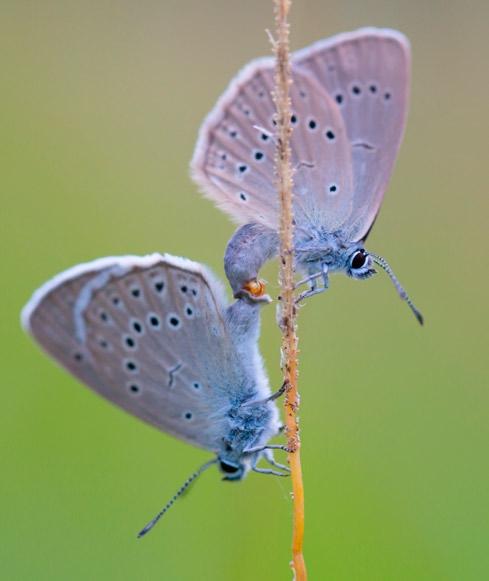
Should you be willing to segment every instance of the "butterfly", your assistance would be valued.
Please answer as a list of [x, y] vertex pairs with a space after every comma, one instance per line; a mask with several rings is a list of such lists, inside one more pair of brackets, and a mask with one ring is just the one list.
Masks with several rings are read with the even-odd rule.
[[[239, 299], [229, 306], [220, 283], [206, 267], [190, 260], [169, 255], [152, 254], [144, 257], [130, 256], [104, 258], [76, 266], [58, 275], [37, 290], [22, 311], [22, 325], [47, 353], [78, 379], [100, 395], [135, 416], [163, 431], [189, 443], [213, 452], [215, 456], [190, 477], [160, 513], [138, 535], [145, 535], [198, 475], [216, 463], [227, 481], [239, 481], [250, 471], [286, 475], [289, 468], [274, 461], [272, 449], [284, 446], [267, 444], [281, 429], [275, 400], [284, 390], [271, 394], [258, 347], [259, 327], [259, 304], [246, 298]], [[262, 458], [285, 472], [256, 466]]]
[[[375, 263], [387, 272], [402, 299], [406, 301], [421, 324], [423, 319], [384, 258], [366, 251], [364, 244], [378, 214], [404, 133], [408, 108], [410, 73], [410, 45], [401, 32], [385, 29], [366, 28], [320, 41], [292, 55], [291, 116], [291, 149], [294, 173], [293, 199], [295, 223], [294, 247], [296, 266], [306, 277], [297, 285], [308, 284], [308, 289], [299, 296], [299, 300], [328, 289], [330, 273], [342, 272], [355, 279], [367, 279], [375, 273]], [[191, 164], [192, 176], [203, 192], [241, 225], [229, 243], [225, 254], [225, 271], [236, 297], [246, 294], [260, 299], [262, 294], [257, 279], [260, 266], [278, 253], [279, 201], [275, 185], [274, 166], [276, 116], [272, 94], [274, 87], [274, 58], [257, 59], [247, 65], [230, 84], [202, 125]]]

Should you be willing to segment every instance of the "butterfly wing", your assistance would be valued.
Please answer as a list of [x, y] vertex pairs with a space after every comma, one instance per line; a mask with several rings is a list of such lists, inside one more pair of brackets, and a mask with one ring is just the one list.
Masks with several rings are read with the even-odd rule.
[[[276, 230], [278, 225], [279, 202], [275, 186], [274, 165], [274, 119], [275, 109], [272, 97], [274, 66], [273, 58], [265, 58], [250, 63], [232, 82], [202, 125], [191, 165], [192, 175], [205, 194], [239, 223], [257, 222]], [[353, 190], [352, 184], [350, 147], [341, 114], [333, 100], [313, 77], [295, 69], [291, 91], [293, 133], [291, 139], [292, 160], [295, 169], [294, 182], [294, 199], [297, 224], [306, 228], [304, 221], [318, 223], [333, 230], [351, 214]]]
[[367, 28], [350, 33], [346, 33], [321, 41], [294, 54], [293, 62], [314, 76], [335, 100], [343, 118], [352, 148], [354, 190], [355, 194], [353, 211], [347, 222], [354, 240], [364, 239], [373, 223], [378, 212], [391, 175], [404, 132], [408, 109], [410, 74], [410, 46], [405, 36], [395, 30]]
[[217, 451], [222, 444], [223, 418], [222, 408], [229, 400], [229, 389], [239, 384], [240, 369], [235, 347], [229, 337], [224, 318], [225, 301], [218, 281], [200, 265], [184, 259], [154, 254], [146, 257], [126, 257], [101, 259], [66, 271], [39, 289], [22, 312], [23, 324], [45, 351], [75, 376], [99, 394], [134, 415], [164, 431], [198, 446]]

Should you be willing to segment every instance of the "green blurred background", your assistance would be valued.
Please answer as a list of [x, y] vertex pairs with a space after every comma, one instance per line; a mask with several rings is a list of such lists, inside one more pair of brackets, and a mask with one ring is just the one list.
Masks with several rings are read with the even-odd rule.
[[[223, 248], [234, 228], [225, 216], [199, 195], [188, 177], [188, 164], [200, 122], [234, 73], [249, 59], [270, 51], [264, 30], [272, 26], [271, 0], [49, 1], [2, 0], [0, 18], [1, 126], [1, 240], [2, 265], [0, 346], [2, 355], [0, 577], [11, 580], [120, 579], [216, 580], [289, 579], [291, 512], [288, 481], [252, 475], [240, 484], [221, 483], [217, 473], [210, 470], [146, 540], [137, 543], [135, 533], [208, 455], [151, 429], [96, 397], [48, 360], [19, 328], [19, 310], [36, 287], [60, 270], [98, 256], [166, 251], [208, 263], [221, 277]], [[414, 56], [412, 106], [406, 138], [385, 203], [369, 241], [369, 248], [387, 257], [426, 317], [426, 327], [420, 329], [384, 274], [364, 283], [336, 276], [327, 295], [312, 299], [300, 313], [303, 458], [306, 492], [306, 555], [311, 579], [358, 580], [480, 580], [489, 578], [489, 436], [487, 263], [486, 224], [489, 209], [487, 189], [489, 6], [486, 1], [295, 0], [292, 13], [292, 39], [294, 49], [334, 33], [367, 25], [398, 27], [411, 38]], [[272, 306], [264, 311], [262, 346], [273, 386], [279, 386], [279, 339]], [[274, 287], [277, 273], [270, 265], [265, 274]]]

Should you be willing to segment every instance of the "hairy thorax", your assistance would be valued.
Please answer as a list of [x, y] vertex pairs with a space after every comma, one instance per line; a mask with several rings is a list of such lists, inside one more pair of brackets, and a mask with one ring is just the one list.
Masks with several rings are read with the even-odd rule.
[[305, 274], [312, 274], [319, 271], [325, 267], [331, 272], [338, 271], [343, 271], [347, 269], [349, 256], [362, 245], [349, 241], [345, 231], [340, 230], [333, 232], [327, 232], [321, 228], [311, 228], [305, 236], [303, 233], [297, 233], [295, 243], [296, 260], [298, 269]]

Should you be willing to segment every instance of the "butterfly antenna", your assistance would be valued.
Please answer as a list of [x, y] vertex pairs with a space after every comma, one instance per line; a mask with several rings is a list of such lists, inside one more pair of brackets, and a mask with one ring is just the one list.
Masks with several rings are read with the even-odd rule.
[[181, 487], [156, 516], [138, 533], [137, 538], [141, 538], [147, 534], [157, 523], [162, 517], [172, 506], [175, 502], [188, 488], [193, 481], [197, 478], [206, 470], [211, 466], [217, 462], [217, 458], [208, 462], [203, 465], [193, 474], [187, 479]]
[[423, 316], [413, 303], [405, 290], [400, 283], [390, 266], [385, 259], [375, 254], [369, 253], [372, 258], [376, 264], [380, 266], [388, 275], [393, 283], [401, 299], [405, 301], [411, 309], [419, 323], [422, 325], [424, 324], [424, 320]]

